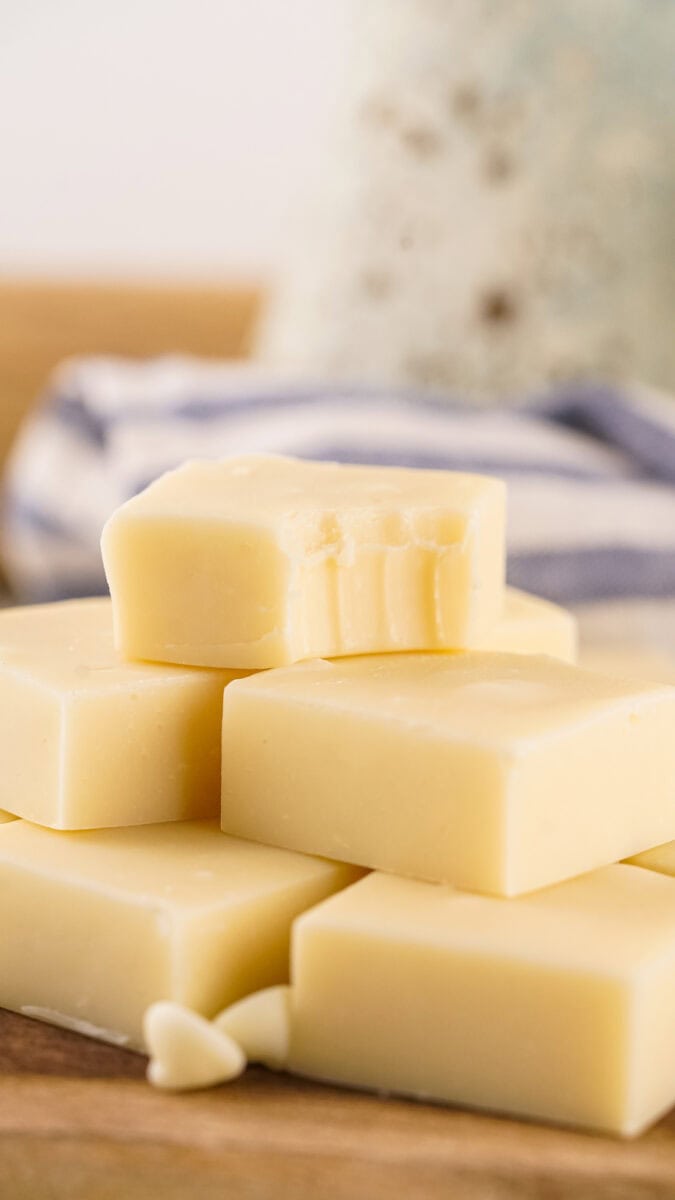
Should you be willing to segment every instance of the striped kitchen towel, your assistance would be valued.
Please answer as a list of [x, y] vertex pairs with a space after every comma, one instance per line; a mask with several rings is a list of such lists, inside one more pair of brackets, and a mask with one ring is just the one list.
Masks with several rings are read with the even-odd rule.
[[362, 386], [313, 385], [265, 373], [251, 365], [214, 364], [178, 357], [140, 363], [109, 359], [80, 359], [62, 366], [36, 412], [25, 422], [7, 468], [4, 513], [4, 562], [16, 595], [29, 602], [104, 591], [106, 587], [98, 548], [102, 524], [116, 506], [184, 458], [266, 451], [319, 459], [493, 472], [509, 483], [509, 579], [514, 584], [572, 606], [605, 601], [621, 605], [643, 599], [660, 610], [667, 637], [675, 619], [675, 400], [640, 387], [622, 388], [567, 384], [503, 409], [477, 410], [444, 395]]

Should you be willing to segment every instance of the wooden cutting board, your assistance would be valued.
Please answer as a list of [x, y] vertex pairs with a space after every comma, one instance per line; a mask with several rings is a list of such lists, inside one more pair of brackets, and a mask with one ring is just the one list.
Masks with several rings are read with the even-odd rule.
[[6, 452], [21, 419], [46, 385], [51, 371], [64, 359], [74, 355], [107, 354], [140, 357], [176, 353], [194, 354], [203, 357], [242, 357], [249, 353], [263, 297], [259, 287], [235, 284], [218, 286], [144, 283], [80, 282], [73, 280], [31, 280], [0, 277], [0, 461]]
[[163, 1095], [144, 1083], [144, 1058], [0, 1010], [0, 1200], [335, 1200], [413, 1200], [418, 1197], [442, 1200], [672, 1200], [675, 1196], [675, 1112], [637, 1142], [623, 1142], [453, 1110], [316, 1086], [256, 1069], [224, 1088], [181, 1096]]

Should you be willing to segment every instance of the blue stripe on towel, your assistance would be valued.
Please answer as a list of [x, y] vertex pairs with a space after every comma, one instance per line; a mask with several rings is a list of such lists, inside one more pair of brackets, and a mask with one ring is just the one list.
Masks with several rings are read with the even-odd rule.
[[[675, 483], [675, 426], [651, 416], [631, 401], [629, 396], [608, 387], [585, 385], [570, 394], [549, 398], [540, 409], [558, 424], [592, 436], [605, 444], [625, 451], [647, 473], [653, 477]], [[671, 402], [675, 415], [675, 400]]]
[[396, 448], [385, 443], [379, 448], [360, 450], [350, 443], [339, 443], [327, 441], [310, 452], [303, 451], [302, 457], [313, 460], [366, 465], [408, 467], [424, 469], [447, 470], [502, 476], [545, 476], [588, 482], [606, 482], [607, 477], [598, 472], [592, 472], [583, 467], [565, 463], [555, 463], [517, 459], [499, 455], [496, 451], [492, 456], [469, 454], [457, 455], [441, 450], [424, 450]]
[[617, 545], [610, 546], [550, 551], [519, 552], [510, 557], [508, 572], [509, 583], [517, 587], [534, 592], [563, 604], [574, 605], [596, 600], [613, 599], [629, 596], [636, 598], [675, 598], [675, 550], [664, 552]]

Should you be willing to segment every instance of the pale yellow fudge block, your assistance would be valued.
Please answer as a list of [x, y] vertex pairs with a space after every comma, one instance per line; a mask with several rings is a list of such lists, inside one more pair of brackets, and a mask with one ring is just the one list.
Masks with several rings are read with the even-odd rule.
[[7, 811], [49, 827], [68, 829], [125, 825], [218, 815], [220, 793], [220, 731], [223, 687], [243, 672], [215, 670], [210, 671], [120, 661], [114, 649], [111, 601], [104, 598], [5, 610], [0, 613], [0, 803]]
[[572, 613], [562, 607], [544, 599], [511, 587], [506, 587], [503, 612], [493, 627], [470, 644], [469, 649], [498, 652], [545, 654], [570, 662], [576, 661], [578, 650], [578, 635], [576, 618]]
[[[513, 901], [475, 895], [375, 873], [301, 917], [293, 926], [288, 1069], [312, 1078], [632, 1136], [640, 1132], [675, 1103], [675, 880], [619, 863]], [[243, 1000], [233, 1022], [223, 1013], [218, 1024], [232, 1036], [242, 1027], [246, 1042], [265, 1046], [264, 1030], [254, 1038], [246, 1026]], [[256, 1003], [258, 1019], [264, 1023], [267, 1011]]]
[[591, 646], [581, 650], [580, 663], [587, 668], [625, 677], [675, 685], [675, 657], [672, 652], [660, 654], [654, 650], [650, 651], [628, 645], [622, 648], [614, 647]]
[[225, 837], [214, 821], [173, 823], [135, 828], [59, 833], [18, 820], [0, 827], [0, 908], [7, 915], [0, 944], [0, 1006], [135, 1047], [142, 1046], [142, 1015], [154, 1001], [173, 1000], [211, 1018], [227, 1004], [254, 989], [285, 981], [288, 975], [289, 930], [294, 917], [362, 874], [351, 867]]
[[471, 890], [513, 896], [615, 861], [675, 836], [675, 688], [629, 683], [582, 670], [549, 657], [474, 653], [382, 656], [317, 661], [255, 675], [232, 683], [224, 692], [222, 826], [231, 834], [421, 879], [450, 883]]
[[503, 603], [505, 487], [496, 479], [450, 472], [336, 465], [257, 455], [218, 461], [191, 461], [160, 479], [113, 514], [103, 533], [102, 552], [114, 605], [117, 645], [127, 657], [214, 666], [268, 668], [312, 657], [384, 651], [465, 647], [500, 618]]

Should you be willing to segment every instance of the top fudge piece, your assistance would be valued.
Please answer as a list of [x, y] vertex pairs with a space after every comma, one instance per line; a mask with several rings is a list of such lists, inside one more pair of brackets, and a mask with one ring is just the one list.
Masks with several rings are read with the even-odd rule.
[[220, 797], [220, 734], [223, 689], [239, 672], [120, 661], [114, 649], [111, 602], [103, 598], [8, 609], [0, 613], [0, 807], [36, 823], [64, 830], [140, 824], [217, 815]]
[[162, 477], [114, 513], [103, 532], [102, 551], [113, 601], [117, 647], [128, 657], [187, 664], [239, 668], [269, 668], [312, 657], [420, 649], [465, 648], [498, 620], [503, 605], [505, 489], [500, 480], [459, 473], [315, 463], [272, 456], [255, 455], [220, 461], [192, 461]]

